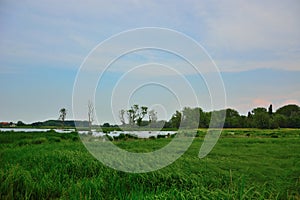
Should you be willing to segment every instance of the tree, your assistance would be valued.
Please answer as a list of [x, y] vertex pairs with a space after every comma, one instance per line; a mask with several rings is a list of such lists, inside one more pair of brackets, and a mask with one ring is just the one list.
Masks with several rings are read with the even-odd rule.
[[250, 111], [247, 113], [247, 117], [250, 118], [252, 117], [252, 115]]
[[275, 114], [273, 120], [274, 118], [274, 123], [278, 126], [276, 127], [274, 128], [283, 128], [287, 127], [287, 117], [283, 115], [279, 114]]
[[226, 110], [224, 109], [222, 110], [212, 111], [211, 114], [211, 120], [209, 125], [211, 126], [209, 127], [218, 128], [222, 128], [224, 125], [224, 123], [226, 119]]
[[266, 129], [264, 128], [269, 128], [269, 122], [270, 118], [266, 108], [261, 107], [257, 107], [259, 108], [256, 108], [252, 110], [254, 123], [253, 125], [257, 128], [261, 128]]
[[282, 107], [277, 110], [276, 109], [276, 114], [280, 114], [285, 116], [287, 117], [289, 117], [293, 114], [291, 113], [297, 112], [295, 113], [300, 112], [300, 110], [299, 106], [298, 106], [294, 104], [288, 104], [290, 105], [286, 105]]
[[182, 116], [181, 112], [177, 111], [172, 115], [172, 116], [170, 120], [170, 123], [172, 128], [177, 128], [177, 130], [180, 126], [182, 120]]
[[124, 116], [126, 112], [124, 109], [121, 109], [119, 112], [119, 117], [122, 124], [123, 125], [127, 124], [125, 122], [125, 116]]
[[142, 106], [142, 108], [141, 106], [139, 110], [138, 108], [137, 123], [138, 124], [136, 125], [141, 126], [142, 121], [145, 116], [147, 113], [148, 107], [144, 106]]
[[238, 112], [238, 111], [228, 108], [227, 110], [226, 108], [226, 120], [225, 118], [224, 128], [236, 128], [240, 127], [240, 116]]
[[200, 108], [199, 107], [200, 112], [199, 127], [200, 129], [200, 127], [203, 128], [208, 128], [209, 126], [210, 119], [211, 117], [211, 113], [205, 112]]
[[17, 124], [17, 126], [24, 126], [26, 124], [21, 121], [18, 121]]
[[271, 103], [268, 109], [268, 114], [271, 116], [273, 113], [272, 105]]
[[94, 120], [94, 106], [92, 102], [92, 101], [89, 100], [88, 103], [88, 118], [89, 128], [90, 132], [92, 128], [92, 124]]
[[60, 113], [59, 119], [62, 120], [62, 128], [64, 128], [64, 122], [67, 114], [67, 110], [65, 108], [61, 108], [63, 109], [60, 109], [59, 113]]
[[106, 122], [107, 123], [103, 123], [102, 127], [110, 127], [111, 125], [110, 124]]
[[133, 116], [133, 123], [135, 123], [137, 119], [138, 115], [139, 106], [136, 104], [132, 106], [131, 109], [133, 112], [132, 111], [133, 115], [132, 118]]
[[293, 112], [290, 117], [289, 120], [289, 127], [294, 128], [300, 128], [300, 112]]
[[194, 108], [184, 107], [183, 111], [182, 112], [182, 127], [191, 128], [198, 128], [199, 126], [200, 112], [200, 108]]
[[[281, 121], [284, 122], [285, 127], [295, 128], [299, 128], [300, 126], [300, 108], [298, 105], [292, 104], [288, 104], [290, 105], [286, 105], [278, 109], [275, 114], [277, 115], [281, 115]], [[283, 115], [284, 117], [284, 118], [282, 117]]]
[[128, 120], [130, 125], [134, 125], [137, 119], [138, 115], [139, 106], [136, 104], [132, 106], [131, 105], [131, 109], [127, 110]]
[[[128, 111], [127, 109], [128, 122], [129, 120], [129, 125], [134, 125], [136, 122], [138, 126], [140, 126], [144, 117], [145, 117], [146, 114], [147, 116], [148, 107], [144, 106], [138, 107], [140, 106], [136, 104], [132, 106], [131, 107]], [[125, 113], [126, 112], [121, 110], [120, 113], [123, 112]]]
[[133, 125], [134, 123], [134, 111], [132, 109], [128, 109], [130, 110], [127, 110], [128, 121], [129, 125]]

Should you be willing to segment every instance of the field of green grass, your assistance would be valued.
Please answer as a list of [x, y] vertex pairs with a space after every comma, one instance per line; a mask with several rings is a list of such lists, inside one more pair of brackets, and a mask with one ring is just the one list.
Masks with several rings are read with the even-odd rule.
[[[224, 130], [220, 139], [208, 156], [203, 159], [198, 158], [199, 149], [203, 141], [205, 130], [199, 130], [194, 142], [183, 156], [172, 164], [158, 171], [139, 174], [134, 174], [117, 171], [107, 167], [91, 156], [84, 146], [76, 133], [61, 134], [51, 131], [44, 133], [26, 133], [0, 132], [0, 199], [300, 199], [300, 130], [294, 129], [269, 130], [247, 129]], [[114, 141], [121, 148], [136, 152], [147, 152], [164, 147], [172, 138], [162, 139], [133, 139]]]

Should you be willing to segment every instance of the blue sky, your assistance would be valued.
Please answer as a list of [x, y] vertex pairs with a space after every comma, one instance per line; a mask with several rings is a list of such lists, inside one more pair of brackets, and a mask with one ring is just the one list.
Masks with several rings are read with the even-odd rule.
[[[58, 118], [58, 110], [64, 106], [68, 111], [68, 118], [72, 120], [72, 92], [77, 73], [84, 59], [94, 47], [111, 36], [130, 29], [146, 27], [159, 27], [171, 29], [181, 32], [192, 38], [204, 47], [220, 70], [225, 86], [227, 101], [227, 106], [237, 109], [240, 113], [245, 114], [253, 108], [259, 106], [267, 107], [271, 102], [275, 109], [287, 103], [293, 103], [300, 104], [300, 65], [300, 26], [299, 15], [300, 5], [299, 1], [154, 1], [114, 1], [67, 1], [63, 3], [57, 0], [49, 1], [29, 1], [1, 0], [0, 5], [0, 25], [1, 29], [0, 46], [0, 88], [1, 92], [0, 109], [0, 121], [16, 121], [20, 120], [27, 122]], [[111, 94], [118, 81], [128, 69], [123, 65], [134, 66], [150, 63], [154, 61], [162, 63], [167, 60], [176, 69], [182, 69], [184, 65], [180, 59], [168, 54], [155, 51], [140, 51], [124, 57], [119, 65], [115, 63], [99, 83], [95, 96], [95, 104], [100, 124], [106, 121], [113, 123], [119, 123], [114, 121], [109, 107]], [[118, 110], [120, 105], [136, 103], [144, 104], [157, 110], [160, 118], [167, 119], [179, 106], [174, 95], [166, 89], [153, 85], [142, 87], [135, 92], [130, 100], [124, 100], [120, 91], [112, 103], [113, 109]], [[180, 83], [175, 76], [164, 72], [163, 67], [156, 66], [154, 74], [148, 73], [137, 74], [128, 80], [124, 79], [121, 86], [131, 87], [135, 83], [133, 79], [154, 80], [162, 80], [178, 89], [183, 103], [189, 106], [196, 105], [184, 89], [180, 90]], [[206, 110], [211, 108], [209, 96], [205, 83], [196, 75], [187, 71], [184, 76], [196, 91], [200, 106]], [[78, 118], [85, 119], [86, 107], [82, 107]]]

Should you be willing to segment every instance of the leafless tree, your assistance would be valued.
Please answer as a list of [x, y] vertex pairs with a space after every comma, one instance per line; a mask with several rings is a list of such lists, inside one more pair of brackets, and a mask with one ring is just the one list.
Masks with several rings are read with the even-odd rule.
[[94, 106], [92, 102], [92, 101], [89, 100], [88, 103], [88, 118], [89, 128], [90, 132], [92, 128], [92, 124], [94, 120]]
[[125, 116], [124, 116], [126, 111], [123, 109], [122, 108], [119, 112], [119, 117], [122, 124], [123, 125], [127, 124], [125, 122]]

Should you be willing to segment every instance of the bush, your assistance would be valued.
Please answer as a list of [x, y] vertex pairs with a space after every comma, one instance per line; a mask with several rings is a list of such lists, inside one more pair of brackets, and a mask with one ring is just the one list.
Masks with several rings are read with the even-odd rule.
[[197, 130], [196, 136], [195, 137], [205, 136], [205, 132], [201, 131], [202, 130]]
[[31, 144], [32, 141], [27, 139], [22, 139], [24, 140], [20, 140], [17, 144], [19, 145], [17, 146], [22, 146], [26, 145]]
[[106, 137], [109, 141], [113, 141], [115, 139], [107, 134], [105, 135]]
[[61, 138], [57, 137], [50, 137], [48, 140], [51, 142], [61, 142]]
[[32, 140], [31, 143], [34, 144], [41, 144], [47, 142], [47, 139], [45, 138], [39, 138]]
[[132, 139], [137, 139], [139, 138], [135, 135], [127, 134], [129, 135], [126, 135], [127, 138]]
[[79, 137], [77, 136], [73, 136], [72, 139], [72, 141], [78, 141], [79, 139]]
[[157, 135], [158, 140], [160, 138], [165, 138], [165, 135]]

